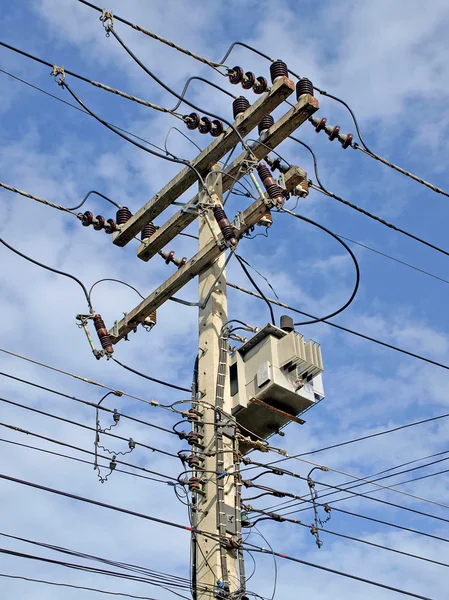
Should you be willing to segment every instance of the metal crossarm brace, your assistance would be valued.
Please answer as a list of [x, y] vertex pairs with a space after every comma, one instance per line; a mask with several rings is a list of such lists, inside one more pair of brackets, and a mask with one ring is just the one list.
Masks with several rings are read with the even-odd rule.
[[[166, 281], [129, 313], [108, 332], [114, 345], [137, 327], [143, 320], [175, 294], [186, 284], [209, 267], [221, 254], [226, 248], [222, 234], [219, 235], [219, 244], [214, 240], [210, 242]], [[241, 227], [235, 231], [235, 235], [238, 240], [252, 227], [256, 224], [267, 211], [267, 207], [263, 199], [258, 199], [249, 206], [240, 216]], [[291, 189], [297, 185], [298, 177], [303, 175], [304, 171], [298, 167], [292, 167], [284, 176], [287, 190]]]
[[[262, 139], [263, 144], [255, 143], [251, 148], [258, 159], [262, 159], [270, 153], [270, 149], [275, 148], [314, 113], [319, 108], [317, 100], [313, 96], [303, 95], [295, 106], [290, 110], [265, 133]], [[137, 256], [141, 259], [147, 261], [151, 258], [197, 218], [197, 213], [194, 209], [200, 199], [198, 193], [185, 207], [176, 213], [145, 242], [140, 245], [137, 251]], [[232, 177], [223, 175], [223, 192], [227, 191], [235, 182], [234, 178], [238, 179], [244, 175], [244, 162], [248, 157], [245, 151], [226, 170]]]
[[[196, 180], [196, 173], [191, 169], [186, 167], [177, 175], [161, 190], [129, 219], [113, 237], [113, 243], [119, 246], [124, 246], [141, 231], [143, 227], [155, 218], [186, 191]], [[270, 113], [286, 99], [294, 90], [294, 84], [290, 79], [283, 77], [277, 80], [269, 91], [260, 98], [242, 114], [238, 115], [233, 125], [243, 137], [256, 127], [263, 117]], [[228, 128], [224, 133], [215, 140], [190, 163], [203, 175], [210, 171], [213, 165], [223, 158], [240, 140], [232, 128]]]

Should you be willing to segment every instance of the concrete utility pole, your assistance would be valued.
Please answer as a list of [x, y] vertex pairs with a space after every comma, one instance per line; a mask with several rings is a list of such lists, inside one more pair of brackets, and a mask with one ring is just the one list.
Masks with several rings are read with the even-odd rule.
[[[235, 427], [223, 427], [223, 413], [231, 414], [231, 404], [228, 371], [227, 340], [224, 336], [227, 319], [225, 253], [221, 255], [211, 266], [199, 276], [199, 350], [198, 389], [202, 402], [200, 410], [203, 414], [202, 445], [206, 454], [197, 455], [202, 459], [203, 480], [207, 481], [202, 488], [203, 493], [197, 495], [196, 527], [211, 534], [214, 538], [196, 535], [196, 581], [200, 587], [206, 586], [209, 591], [198, 591], [198, 599], [210, 600], [214, 595], [213, 591], [220, 591], [220, 585], [228, 586], [231, 592], [239, 588], [238, 556], [235, 549], [226, 549], [218, 542], [218, 538], [236, 533], [236, 520], [240, 520], [240, 507], [235, 506], [234, 478], [232, 474], [234, 459]], [[199, 251], [221, 232], [212, 212], [208, 210], [199, 220]], [[203, 197], [216, 205], [222, 205], [222, 195], [221, 174], [211, 171], [206, 180], [211, 198]], [[228, 471], [232, 476], [217, 479], [216, 472]]]

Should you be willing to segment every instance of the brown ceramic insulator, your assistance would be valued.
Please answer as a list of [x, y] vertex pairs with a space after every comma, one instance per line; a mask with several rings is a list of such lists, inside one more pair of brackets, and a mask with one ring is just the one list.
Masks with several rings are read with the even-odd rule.
[[236, 119], [238, 115], [244, 112], [249, 108], [250, 104], [248, 100], [245, 97], [241, 96], [240, 97], [234, 100], [233, 103], [233, 113], [234, 119]]
[[157, 312], [156, 310], [151, 313], [150, 314], [149, 316], [151, 320], [156, 326], [157, 320]]
[[103, 348], [107, 353], [112, 354], [114, 350], [113, 349], [112, 342], [107, 329], [101, 315], [98, 314], [93, 317], [94, 326], [96, 330], [98, 337]]
[[198, 126], [198, 131], [202, 134], [206, 134], [211, 132], [212, 124], [211, 120], [207, 117], [203, 116], [200, 121], [199, 125]]
[[329, 140], [332, 141], [337, 138], [338, 135], [340, 131], [340, 127], [339, 126], [335, 126], [329, 135]]
[[199, 478], [195, 477], [191, 477], [188, 483], [190, 491], [192, 491], [201, 490], [202, 486], [200, 482]]
[[259, 135], [261, 135], [263, 131], [267, 130], [268, 129], [274, 124], [274, 120], [272, 116], [270, 115], [266, 115], [266, 116], [262, 118], [258, 125], [258, 131]]
[[141, 240], [144, 241], [144, 240], [149, 238], [155, 233], [157, 229], [155, 225], [151, 222], [150, 222], [142, 229], [141, 234]]
[[244, 72], [242, 68], [238, 66], [236, 66], [228, 73], [229, 81], [232, 84], [237, 84], [241, 82], [244, 76]]
[[346, 149], [352, 144], [353, 140], [353, 134], [347, 134], [345, 139], [342, 143], [342, 148], [345, 149]]
[[260, 76], [258, 77], [257, 77], [255, 82], [253, 86], [253, 92], [257, 94], [261, 94], [268, 90], [268, 83], [265, 77]]
[[198, 421], [200, 416], [200, 414], [197, 410], [193, 409], [188, 409], [187, 413], [187, 417], [189, 421]]
[[118, 225], [121, 225], [127, 222], [132, 216], [132, 214], [128, 207], [124, 206], [117, 210], [116, 215], [116, 221]]
[[86, 211], [83, 215], [81, 221], [83, 226], [87, 227], [87, 226], [91, 225], [94, 217], [93, 213], [89, 211]]
[[326, 118], [322, 118], [319, 122], [317, 126], [315, 127], [315, 131], [318, 133], [325, 128], [327, 121], [327, 119]]
[[266, 188], [269, 197], [277, 203], [283, 205], [284, 203], [283, 191], [281, 187], [280, 186], [276, 184], [271, 184], [273, 185], [267, 185]]
[[104, 217], [102, 215], [98, 215], [94, 218], [96, 219], [96, 223], [93, 224], [93, 228], [97, 231], [99, 231], [103, 229], [105, 225], [106, 221]]
[[187, 261], [187, 257], [183, 257], [182, 259], [178, 260], [177, 265], [179, 269], [185, 265]]
[[258, 226], [266, 227], [270, 227], [272, 225], [273, 221], [272, 216], [270, 212], [267, 212], [257, 223]]
[[186, 437], [186, 439], [189, 445], [200, 445], [201, 443], [201, 439], [199, 434], [194, 432], [190, 432]]
[[308, 94], [312, 96], [314, 95], [314, 90], [312, 82], [307, 78], [303, 78], [297, 82], [296, 87], [296, 93], [297, 101], [303, 94]]
[[194, 454], [190, 454], [186, 459], [187, 464], [192, 468], [193, 467], [199, 467], [201, 466], [201, 462], [200, 458], [196, 455]]
[[211, 130], [210, 132], [213, 137], [217, 137], [223, 133], [224, 129], [223, 123], [219, 120], [218, 119], [214, 119], [211, 124]]
[[235, 239], [235, 234], [234, 229], [230, 223], [228, 219], [224, 210], [221, 205], [217, 204], [212, 209], [216, 220], [219, 226], [225, 240], [228, 241]]
[[270, 170], [265, 163], [261, 162], [257, 167], [258, 175], [263, 183], [265, 179], [273, 177], [272, 176]]
[[174, 251], [170, 251], [169, 253], [163, 253], [166, 255], [164, 256], [166, 264], [168, 264], [173, 261], [175, 253]]
[[194, 112], [189, 115], [184, 117], [188, 129], [193, 130], [197, 128], [200, 122], [201, 118], [199, 114]]
[[248, 90], [252, 88], [256, 80], [256, 75], [252, 72], [246, 72], [242, 80], [241, 84], [243, 89]]
[[273, 84], [277, 78], [280, 77], [288, 77], [288, 69], [286, 64], [281, 60], [275, 60], [270, 66], [270, 74], [272, 82]]
[[117, 229], [116, 222], [112, 219], [108, 219], [107, 221], [108, 225], [104, 227], [105, 233], [110, 234], [114, 233]]

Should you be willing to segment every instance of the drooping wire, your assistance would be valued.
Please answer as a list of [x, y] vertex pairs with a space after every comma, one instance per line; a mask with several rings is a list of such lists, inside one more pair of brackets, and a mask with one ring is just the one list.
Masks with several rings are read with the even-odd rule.
[[63, 276], [71, 279], [77, 283], [81, 287], [86, 298], [87, 303], [90, 311], [93, 311], [92, 304], [91, 306], [89, 295], [85, 286], [77, 277], [68, 273], [61, 271], [49, 266], [42, 263], [24, 254], [13, 247], [4, 240], [5, 239], [0, 238], [0, 243], [1, 243], [10, 250], [22, 258], [36, 265], [49, 271]]
[[271, 322], [274, 326], [276, 323], [274, 312], [271, 303], [267, 299], [255, 281], [252, 277], [245, 265], [242, 259], [239, 255], [235, 253], [235, 257], [236, 257], [242, 269], [249, 280], [254, 287], [259, 293], [262, 297], [266, 303], [269, 309], [270, 313]]
[[185, 95], [189, 87], [191, 82], [196, 80], [207, 84], [224, 93], [235, 100], [237, 97], [221, 86], [218, 85], [213, 82], [202, 77], [196, 76], [192, 77], [188, 78], [185, 84], [184, 88], [176, 105], [172, 110], [176, 111], [179, 107], [184, 101]]
[[179, 386], [147, 375], [136, 370], [120, 362], [114, 357], [112, 355], [111, 359], [120, 366], [125, 369], [135, 374], [153, 382], [174, 389], [185, 392], [190, 393], [191, 391], [190, 389]]
[[75, 210], [81, 207], [87, 200], [91, 194], [94, 194], [104, 199], [113, 205], [118, 208], [123, 208], [119, 204], [112, 200], [110, 198], [99, 192], [94, 190], [90, 190], [84, 197], [80, 203], [76, 206], [69, 208], [69, 210]]
[[360, 281], [360, 271], [357, 259], [349, 246], [334, 233], [324, 226], [302, 215], [293, 212], [285, 208], [282, 208], [281, 213], [286, 213], [305, 222], [313, 225], [330, 235], [342, 245], [348, 253], [353, 261], [356, 273], [356, 278], [353, 290], [349, 298], [343, 306], [322, 318], [315, 318], [309, 321], [306, 321], [295, 323], [295, 326], [300, 326], [325, 321], [339, 314], [348, 308], [355, 298], [357, 293]]
[[311, 187], [316, 190], [359, 212], [383, 225], [408, 237], [446, 256], [449, 256], [449, 252], [403, 229], [396, 226], [382, 218], [354, 204], [327, 190], [321, 183], [316, 167], [317, 163], [315, 154], [311, 148], [306, 144], [293, 136], [289, 136], [290, 138], [304, 147], [313, 155], [315, 174], [319, 186], [312, 185]]

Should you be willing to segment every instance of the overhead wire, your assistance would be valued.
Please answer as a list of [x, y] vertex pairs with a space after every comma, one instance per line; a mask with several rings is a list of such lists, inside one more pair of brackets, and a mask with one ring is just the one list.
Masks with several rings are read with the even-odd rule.
[[139, 376], [158, 384], [166, 386], [176, 390], [185, 392], [190, 393], [191, 390], [189, 388], [185, 388], [169, 382], [163, 381], [145, 374], [122, 363], [112, 356], [112, 360], [120, 366], [125, 369]]
[[235, 252], [235, 256], [239, 263], [242, 269], [249, 280], [254, 287], [259, 293], [266, 303], [269, 309], [270, 313], [271, 322], [274, 326], [276, 323], [274, 312], [271, 303], [267, 300], [264, 294], [255, 281], [252, 277], [245, 265], [241, 257]]
[[[78, 218], [80, 218], [79, 214], [74, 212], [73, 208], [68, 208], [58, 204], [48, 201], [37, 196], [24, 191], [4, 183], [0, 181], [0, 187], [7, 190], [17, 194], [28, 198], [60, 211], [72, 214]], [[75, 208], [79, 207], [74, 207]]]

